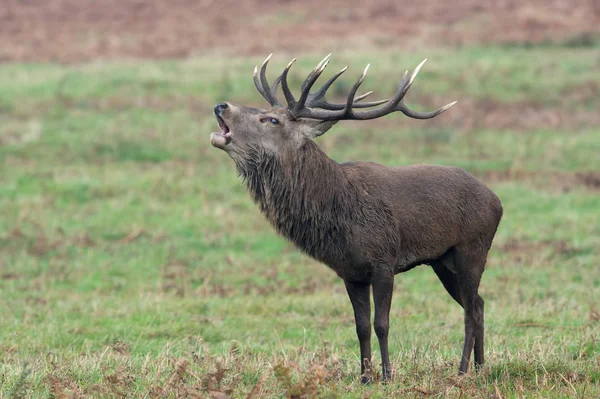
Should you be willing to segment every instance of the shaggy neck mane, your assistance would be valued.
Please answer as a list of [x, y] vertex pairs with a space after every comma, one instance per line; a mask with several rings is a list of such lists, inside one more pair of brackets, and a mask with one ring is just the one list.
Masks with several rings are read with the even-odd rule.
[[252, 198], [259, 205], [260, 209], [277, 231], [310, 255], [322, 261], [332, 255], [330, 251], [341, 251], [345, 246], [347, 230], [345, 221], [350, 213], [349, 205], [353, 202], [350, 198], [352, 191], [339, 164], [332, 160], [311, 141], [307, 141], [302, 147], [294, 152], [277, 155], [269, 153], [256, 147], [246, 153], [243, 160], [236, 162], [238, 172], [245, 182]]

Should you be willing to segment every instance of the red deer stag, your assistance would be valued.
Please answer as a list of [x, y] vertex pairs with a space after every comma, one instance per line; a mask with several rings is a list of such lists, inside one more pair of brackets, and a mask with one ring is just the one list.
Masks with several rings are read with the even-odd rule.
[[[346, 68], [336, 73], [316, 93], [309, 92], [329, 62], [329, 55], [315, 67], [302, 84], [300, 97], [296, 99], [290, 90], [287, 77], [295, 58], [271, 86], [265, 76], [270, 55], [259, 70], [255, 67], [254, 80], [256, 88], [272, 107], [266, 110], [225, 103], [217, 104], [213, 109], [221, 131], [211, 134], [211, 145], [224, 151], [232, 158], [252, 197], [273, 227], [305, 253], [333, 269], [343, 280], [353, 307], [357, 334], [360, 346], [362, 383], [372, 380], [371, 353], [370, 291], [372, 287], [375, 308], [374, 329], [380, 345], [383, 380], [390, 380], [392, 371], [388, 351], [389, 316], [395, 274], [405, 272], [421, 264], [430, 265], [447, 291], [464, 309], [465, 336], [459, 373], [467, 373], [473, 350], [476, 369], [484, 364], [484, 301], [477, 293], [487, 256], [503, 212], [500, 200], [494, 193], [470, 174], [460, 168], [434, 165], [415, 165], [400, 167], [388, 167], [368, 162], [336, 163], [311, 140], [327, 132], [339, 120], [372, 120], [399, 110], [410, 118], [425, 119], [433, 118], [451, 107], [451, 103], [432, 112], [415, 112], [406, 107], [403, 100], [424, 61], [411, 74], [405, 73], [392, 100], [360, 102], [372, 92], [355, 96], [367, 73], [368, 66], [351, 89], [344, 104], [329, 103], [325, 98], [326, 92]], [[279, 84], [287, 103], [285, 108], [275, 96]]]

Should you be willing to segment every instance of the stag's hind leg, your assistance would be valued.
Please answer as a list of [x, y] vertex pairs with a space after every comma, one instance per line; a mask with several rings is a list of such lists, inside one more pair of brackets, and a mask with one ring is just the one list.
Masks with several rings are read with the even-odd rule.
[[459, 370], [459, 374], [463, 374], [467, 372], [469, 367], [471, 352], [475, 351], [475, 367], [480, 368], [484, 363], [484, 302], [478, 293], [479, 284], [484, 270], [487, 256], [487, 247], [477, 244], [463, 245], [455, 247], [453, 259], [453, 265], [455, 269], [462, 303], [464, 309], [465, 337], [462, 355]]
[[372, 284], [375, 309], [374, 323], [374, 327], [379, 343], [382, 362], [382, 380], [389, 381], [392, 376], [392, 372], [388, 348], [389, 316], [391, 305], [393, 292], [394, 278], [394, 274], [390, 272], [381, 271], [373, 276]]
[[[456, 274], [448, 268], [443, 260], [437, 260], [431, 264], [432, 268], [436, 274], [446, 290], [455, 301], [463, 308], [463, 305], [458, 278]], [[452, 261], [450, 257], [448, 261]]]

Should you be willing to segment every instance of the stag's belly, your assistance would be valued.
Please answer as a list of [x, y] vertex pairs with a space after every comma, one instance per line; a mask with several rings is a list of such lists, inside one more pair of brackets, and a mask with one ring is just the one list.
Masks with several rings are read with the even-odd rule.
[[[407, 238], [403, 240], [401, 232], [383, 229], [383, 231], [357, 232], [324, 240], [309, 248], [304, 245], [296, 245], [311, 257], [332, 269], [338, 276], [347, 281], [362, 282], [370, 282], [374, 272], [378, 269], [384, 269], [390, 273], [396, 274], [405, 272], [421, 264], [427, 264], [431, 261], [439, 258], [456, 244], [449, 235], [435, 237], [435, 233], [424, 234], [420, 236], [421, 240], [411, 240]], [[394, 225], [388, 223], [387, 228]]]
[[354, 224], [351, 231], [336, 230], [337, 234], [315, 242], [308, 247], [306, 241], [295, 242], [297, 246], [310, 256], [329, 267], [341, 278], [348, 281], [370, 282], [375, 269], [386, 269], [387, 272], [395, 274], [410, 270], [416, 266], [441, 256], [456, 243], [452, 240], [453, 234], [439, 234], [432, 230], [420, 234], [416, 240], [407, 236], [403, 238], [403, 232], [396, 221], [380, 219], [378, 224], [370, 223], [362, 227], [360, 223]]

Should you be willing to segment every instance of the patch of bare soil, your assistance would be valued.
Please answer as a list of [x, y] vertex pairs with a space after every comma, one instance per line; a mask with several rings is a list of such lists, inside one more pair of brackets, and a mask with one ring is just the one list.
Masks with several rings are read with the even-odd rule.
[[507, 254], [509, 258], [518, 263], [525, 263], [531, 265], [535, 265], [551, 256], [559, 255], [568, 256], [573, 254], [577, 254], [581, 250], [570, 246], [565, 240], [555, 240], [535, 241], [513, 238], [498, 246], [499, 252]]
[[578, 172], [537, 172], [521, 170], [495, 170], [474, 174], [481, 179], [488, 183], [511, 181], [519, 181], [526, 182], [537, 188], [550, 190], [556, 192], [564, 193], [569, 192], [575, 189], [581, 189], [593, 192], [600, 192], [600, 172], [596, 171]]
[[70, 0], [2, 0], [0, 4], [0, 61], [48, 61], [69, 63], [112, 58], [180, 58], [218, 51], [228, 54], [265, 54], [273, 51], [332, 50], [372, 46], [408, 49], [420, 46], [504, 43], [530, 43], [559, 42], [584, 45], [600, 35], [600, 2], [593, 0], [566, 1], [562, 0], [499, 1], [461, 0], [457, 1], [423, 0], [418, 2], [335, 0], [326, 3], [315, 0], [296, 2], [285, 0], [102, 0], [92, 1]]
[[578, 172], [575, 176], [578, 181], [586, 187], [590, 189], [594, 189], [595, 190], [600, 191], [600, 172], [594, 171], [589, 172]]
[[29, 226], [15, 226], [6, 234], [0, 237], [0, 245], [8, 246], [11, 245], [16, 248], [20, 248], [24, 247], [29, 255], [40, 257], [51, 255], [61, 256], [74, 246], [82, 248], [89, 248], [107, 244], [118, 245], [127, 245], [143, 237], [150, 239], [155, 243], [164, 239], [163, 233], [152, 233], [140, 228], [135, 228], [116, 241], [106, 242], [99, 243], [86, 232], [77, 232], [71, 235], [67, 235], [65, 231], [60, 228], [55, 229], [52, 233], [47, 232], [43, 227], [34, 222], [27, 221]]

